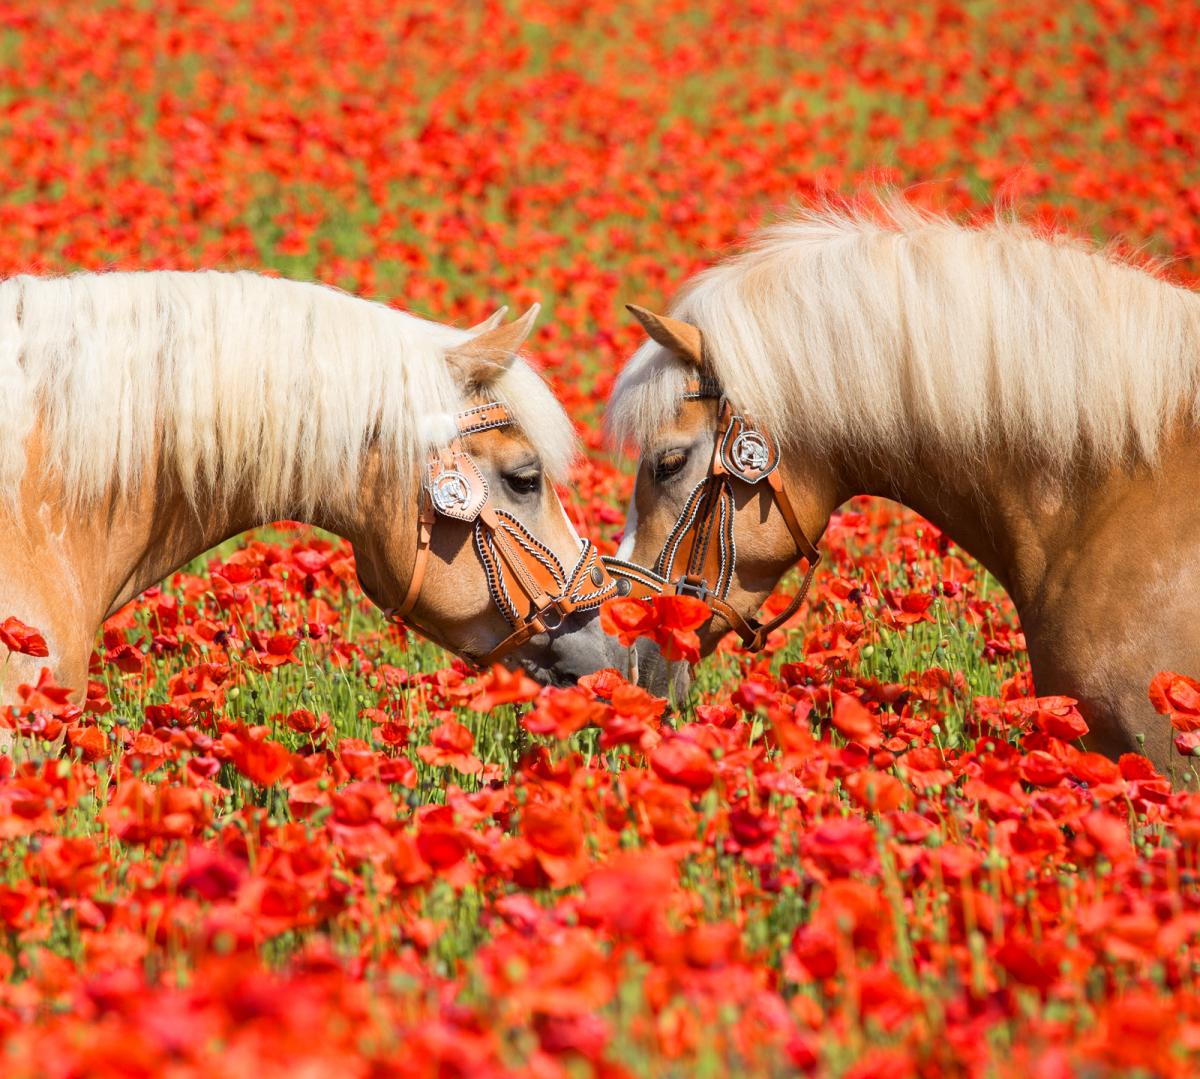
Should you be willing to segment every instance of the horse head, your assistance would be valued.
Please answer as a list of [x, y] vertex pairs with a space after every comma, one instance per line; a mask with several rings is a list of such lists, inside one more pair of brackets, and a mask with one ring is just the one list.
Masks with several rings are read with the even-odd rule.
[[[639, 413], [640, 460], [624, 536], [616, 557], [605, 561], [611, 574], [629, 582], [633, 596], [688, 595], [706, 603], [712, 615], [699, 631], [701, 656], [710, 654], [724, 635], [734, 630], [751, 651], [763, 647], [769, 634], [794, 614], [802, 603], [819, 556], [808, 536], [819, 535], [828, 517], [831, 496], [817, 471], [812, 477], [784, 476], [779, 443], [727, 398], [709, 361], [702, 332], [693, 324], [630, 305], [630, 309], [652, 338], [619, 378], [613, 401], [633, 396], [632, 410]], [[640, 682], [661, 695], [671, 685], [678, 693], [691, 678], [685, 663], [668, 664], [651, 641], [638, 641], [636, 665]], [[792, 602], [764, 624], [754, 617], [786, 571], [803, 557], [809, 570]]]
[[[563, 463], [545, 460], [546, 431], [531, 431], [528, 416], [534, 411], [543, 426], [569, 430], [569, 422], [538, 376], [518, 359], [518, 351], [535, 323], [537, 305], [513, 322], [501, 325], [494, 316], [467, 340], [448, 349], [444, 357], [461, 394], [463, 406], [458, 412], [430, 419], [432, 447], [417, 479], [415, 501], [392, 522], [370, 498], [369, 524], [353, 537], [360, 579], [366, 593], [385, 610], [476, 665], [517, 664], [542, 682], [567, 683], [603, 664], [596, 658], [594, 624], [600, 604], [616, 595], [619, 585], [607, 572], [595, 547], [576, 533], [553, 486], [554, 469]], [[536, 408], [520, 407], [513, 394], [533, 395]]]

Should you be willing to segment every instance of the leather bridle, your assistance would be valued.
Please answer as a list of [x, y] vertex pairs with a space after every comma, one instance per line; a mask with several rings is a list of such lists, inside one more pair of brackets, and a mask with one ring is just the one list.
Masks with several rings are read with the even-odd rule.
[[584, 539], [580, 555], [569, 575], [553, 551], [534, 536], [515, 516], [492, 505], [487, 480], [464, 446], [464, 438], [515, 423], [511, 410], [501, 402], [490, 402], [456, 414], [457, 437], [445, 448], [431, 452], [421, 493], [415, 564], [407, 593], [401, 606], [387, 613], [390, 620], [406, 619], [418, 602], [428, 565], [434, 527], [439, 515], [474, 526], [474, 543], [487, 578], [491, 599], [513, 629], [480, 663], [484, 668], [537, 635], [559, 629], [570, 614], [593, 609], [618, 594], [619, 584], [607, 572], [595, 546]]
[[[602, 559], [612, 577], [630, 582], [632, 595], [638, 599], [659, 595], [683, 595], [698, 598], [737, 633], [748, 651], [761, 651], [769, 635], [799, 611], [809, 589], [820, 554], [801, 528], [779, 471], [780, 451], [778, 441], [756, 428], [748, 417], [735, 411], [713, 379], [690, 381], [683, 395], [684, 400], [713, 399], [719, 401], [717, 435], [708, 473], [692, 490], [652, 569], [610, 556]], [[785, 610], [766, 623], [744, 617], [726, 601], [736, 568], [736, 549], [734, 541], [735, 482], [754, 486], [765, 480], [801, 556], [809, 561], [802, 585]]]

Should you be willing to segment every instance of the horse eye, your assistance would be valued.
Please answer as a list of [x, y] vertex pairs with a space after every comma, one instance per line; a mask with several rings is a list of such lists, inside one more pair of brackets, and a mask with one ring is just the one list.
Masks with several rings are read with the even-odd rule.
[[688, 459], [688, 453], [684, 450], [669, 450], [661, 456], [654, 468], [654, 475], [657, 480], [662, 481], [675, 475], [682, 470]]
[[540, 489], [542, 481], [542, 473], [539, 466], [529, 466], [503, 475], [504, 484], [515, 494], [522, 495], [531, 495]]

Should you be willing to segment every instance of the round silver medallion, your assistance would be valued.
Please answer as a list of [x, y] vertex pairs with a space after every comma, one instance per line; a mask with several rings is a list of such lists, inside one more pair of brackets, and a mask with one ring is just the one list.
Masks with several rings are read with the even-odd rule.
[[733, 462], [741, 471], [761, 471], [767, 469], [770, 459], [769, 449], [764, 438], [759, 432], [752, 430], [745, 430], [735, 439], [731, 453]]
[[429, 485], [430, 493], [436, 510], [448, 514], [464, 509], [470, 498], [470, 488], [466, 475], [455, 469], [449, 469], [439, 474]]

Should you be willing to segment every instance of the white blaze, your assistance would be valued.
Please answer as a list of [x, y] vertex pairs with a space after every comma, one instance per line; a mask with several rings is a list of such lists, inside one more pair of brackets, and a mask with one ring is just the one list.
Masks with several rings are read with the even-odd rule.
[[624, 534], [616, 553], [616, 557], [625, 561], [631, 560], [635, 545], [637, 527], [638, 523], [636, 501], [636, 484], [627, 509]]
[[581, 551], [584, 546], [584, 542], [566, 511], [561, 499], [558, 502], [559, 509], [570, 533], [576, 540], [577, 550]]

